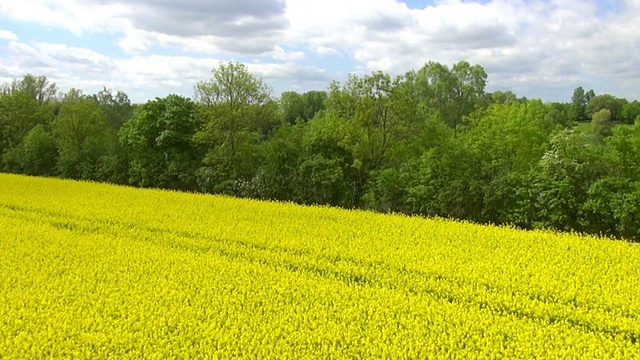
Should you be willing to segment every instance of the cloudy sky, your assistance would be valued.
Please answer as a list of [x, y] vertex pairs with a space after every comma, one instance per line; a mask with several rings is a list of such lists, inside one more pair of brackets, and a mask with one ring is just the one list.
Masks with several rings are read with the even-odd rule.
[[551, 101], [569, 101], [573, 89], [578, 86], [631, 99], [640, 98], [640, 0], [277, 0], [0, 0], [0, 82], [6, 82], [29, 73], [48, 76], [64, 91], [74, 86], [90, 94], [105, 87], [124, 91], [136, 102], [173, 93], [191, 96], [196, 82], [210, 78], [210, 70], [221, 61], [242, 62], [274, 89], [274, 96], [286, 90], [302, 91], [326, 89], [331, 80], [344, 80], [349, 72], [362, 74], [381, 69], [394, 75], [418, 68], [430, 60], [450, 65], [462, 59], [483, 66], [489, 75], [488, 90], [512, 90], [519, 95]]

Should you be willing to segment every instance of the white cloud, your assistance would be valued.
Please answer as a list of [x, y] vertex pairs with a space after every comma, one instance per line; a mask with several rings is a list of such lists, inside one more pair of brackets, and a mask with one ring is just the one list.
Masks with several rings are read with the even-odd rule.
[[117, 45], [127, 53], [132, 54], [137, 54], [145, 52], [148, 48], [148, 46], [151, 42], [148, 38], [144, 32], [138, 31], [130, 31], [124, 36], [119, 38], [116, 42]]
[[[135, 101], [141, 102], [147, 99], [174, 93], [189, 96], [193, 95], [193, 87], [196, 83], [210, 78], [212, 69], [218, 66], [222, 59], [210, 57], [198, 58], [187, 56], [155, 55], [138, 55], [121, 59], [108, 57], [89, 49], [69, 46], [64, 44], [37, 42], [30, 44], [11, 41], [8, 46], [9, 56], [5, 59], [0, 56], [0, 81], [7, 82], [14, 78], [21, 78], [25, 73], [44, 74], [57, 84], [63, 92], [71, 88], [83, 89], [87, 93], [98, 92], [103, 86], [124, 91]], [[265, 62], [255, 62], [247, 64], [249, 68], [254, 74], [263, 78], [268, 84], [273, 85], [277, 93], [288, 90], [283, 84], [300, 87], [311, 84], [318, 88], [324, 88], [331, 80], [323, 69], [313, 66], [300, 65], [291, 60], [283, 63]]]
[[4, 1], [0, 9], [0, 16], [7, 17], [19, 21], [37, 23], [48, 28], [60, 28], [65, 29], [79, 36], [86, 32], [97, 32], [116, 33], [127, 29], [130, 21], [123, 16], [128, 7], [123, 3], [107, 4], [101, 3], [101, 0], [90, 1], [70, 0], [22, 0], [18, 1]]
[[18, 36], [11, 31], [9, 30], [0, 29], [0, 40], [18, 40]]
[[[519, 1], [495, 0], [483, 3], [454, 0], [439, 1], [437, 5], [411, 10], [393, 1], [353, 2], [330, 1], [325, 7], [319, 4], [309, 7], [304, 0], [292, 0], [290, 11], [297, 21], [292, 21], [292, 30], [301, 34], [293, 39], [309, 46], [311, 50], [322, 54], [346, 52], [367, 71], [381, 70], [398, 73], [422, 66], [428, 59], [449, 64], [462, 60], [483, 65], [488, 71], [490, 88], [518, 88], [527, 95], [549, 99], [567, 99], [576, 85], [598, 86], [594, 79], [603, 77], [620, 89], [618, 96], [640, 97], [640, 91], [630, 79], [640, 76], [640, 21], [640, 4], [629, 0], [622, 13], [608, 14], [594, 1], [575, 0]], [[405, 26], [390, 26], [386, 32], [368, 27], [366, 19], [375, 19], [380, 9], [384, 9], [390, 19], [403, 19]]]
[[66, 79], [82, 78], [88, 81], [113, 81], [129, 87], [140, 94], [169, 92], [175, 89], [190, 89], [194, 83], [207, 78], [210, 70], [220, 60], [244, 61], [276, 89], [296, 89], [327, 88], [330, 79], [339, 79], [345, 72], [382, 70], [395, 74], [418, 68], [430, 60], [450, 64], [462, 60], [484, 66], [489, 74], [489, 89], [513, 89], [528, 97], [542, 97], [549, 100], [568, 100], [574, 87], [581, 85], [627, 97], [640, 98], [640, 21], [640, 3], [636, 0], [615, 0], [615, 12], [608, 12], [602, 1], [590, 0], [496, 0], [484, 1], [442, 0], [422, 9], [411, 9], [397, 0], [263, 0], [258, 4], [249, 0], [225, 0], [213, 3], [202, 0], [179, 2], [142, 0], [23, 0], [2, 3], [0, 17], [39, 25], [45, 28], [62, 28], [81, 37], [89, 33], [108, 34], [122, 50], [122, 54], [106, 54], [91, 48], [84, 49], [61, 44], [46, 44], [34, 34], [32, 39], [21, 39], [10, 29], [0, 31], [0, 38], [10, 42], [3, 47], [4, 57], [0, 55], [0, 75], [38, 72]]
[[303, 51], [285, 51], [281, 46], [276, 46], [275, 50], [267, 54], [274, 59], [287, 61], [300, 60], [305, 59], [306, 55]]

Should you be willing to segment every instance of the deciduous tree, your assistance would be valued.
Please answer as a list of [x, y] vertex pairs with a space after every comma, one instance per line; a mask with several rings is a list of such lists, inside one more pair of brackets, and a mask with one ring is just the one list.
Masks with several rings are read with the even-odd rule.
[[129, 183], [139, 186], [186, 190], [196, 190], [195, 172], [198, 168], [200, 159], [193, 139], [196, 129], [195, 113], [196, 105], [192, 100], [178, 95], [170, 95], [164, 98], [156, 98], [136, 108], [131, 119], [124, 125], [120, 132], [120, 143], [128, 155], [129, 167]]

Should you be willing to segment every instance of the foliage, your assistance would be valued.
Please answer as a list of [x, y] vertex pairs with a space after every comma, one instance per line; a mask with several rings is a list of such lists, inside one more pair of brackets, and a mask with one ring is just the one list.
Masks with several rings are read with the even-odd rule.
[[587, 113], [587, 106], [590, 102], [592, 98], [596, 96], [593, 90], [586, 91], [580, 86], [574, 90], [571, 100], [571, 120], [575, 122], [583, 122], [588, 120], [592, 116]]
[[602, 94], [594, 97], [590, 99], [586, 107], [586, 115], [591, 118], [598, 112], [605, 109], [609, 110], [610, 114], [611, 121], [622, 121], [622, 109], [626, 103], [626, 99], [619, 99], [609, 94]]
[[44, 124], [49, 121], [52, 115], [52, 109], [46, 104], [39, 104], [38, 99], [31, 94], [31, 90], [18, 87], [4, 95], [0, 96], [0, 155], [2, 155], [2, 167], [6, 171], [19, 171], [16, 167], [16, 155], [20, 150], [19, 148], [25, 136], [37, 125]]
[[317, 113], [325, 109], [325, 102], [327, 98], [327, 93], [323, 91], [310, 91], [302, 94], [292, 91], [287, 91], [283, 93], [282, 92], [279, 103], [281, 108], [283, 121], [292, 125], [300, 121], [306, 122], [313, 118]]
[[569, 231], [594, 231], [585, 225], [585, 221], [581, 220], [581, 209], [587, 200], [588, 191], [592, 185], [601, 179], [615, 175], [619, 167], [615, 154], [611, 149], [589, 142], [586, 134], [575, 133], [570, 130], [564, 130], [552, 136], [550, 148], [540, 160], [536, 173], [536, 182], [535, 189], [538, 196], [538, 214], [537, 221], [541, 222], [540, 226]]
[[105, 88], [96, 94], [91, 96], [92, 99], [97, 102], [99, 106], [103, 109], [108, 120], [109, 126], [113, 129], [117, 130], [121, 128], [126, 121], [132, 116], [133, 108], [130, 100], [126, 94], [118, 90], [114, 96], [113, 90]]
[[348, 150], [340, 143], [341, 137], [341, 119], [330, 114], [325, 116], [316, 117], [307, 125], [302, 140], [302, 152], [305, 156], [298, 161], [297, 175], [295, 179], [300, 202], [308, 204], [327, 204], [336, 206], [353, 207], [356, 201], [355, 177], [352, 166], [353, 160]]
[[592, 134], [598, 139], [600, 139], [611, 135], [613, 125], [611, 121], [611, 111], [607, 108], [600, 110], [593, 114], [591, 123], [592, 127]]
[[621, 113], [621, 117], [623, 122], [627, 124], [633, 125], [636, 118], [640, 117], [640, 101], [634, 100], [635, 101], [625, 103], [622, 108]]
[[55, 139], [51, 133], [45, 129], [43, 125], [39, 124], [30, 130], [24, 138], [20, 148], [20, 153], [19, 162], [24, 174], [32, 175], [49, 176], [54, 175], [57, 158], [57, 147]]
[[136, 108], [131, 119], [126, 123], [120, 132], [120, 142], [129, 159], [129, 184], [145, 187], [157, 187], [171, 189], [196, 190], [195, 171], [199, 165], [193, 137], [196, 131], [196, 124], [194, 116], [196, 106], [190, 99], [177, 95], [170, 95], [164, 98], [157, 98]]
[[460, 61], [450, 69], [445, 65], [433, 62], [428, 62], [417, 72], [417, 83], [418, 89], [427, 106], [436, 111], [444, 123], [454, 128], [462, 124], [464, 117], [472, 112], [483, 100], [487, 76], [485, 70], [479, 65], [471, 65], [465, 61]]
[[201, 147], [205, 153], [203, 165], [198, 172], [198, 179], [200, 190], [216, 193], [239, 195], [254, 195], [256, 190], [250, 185], [260, 162], [257, 145], [262, 136], [267, 134], [272, 129], [277, 111], [277, 104], [271, 99], [270, 90], [260, 79], [252, 75], [244, 64], [222, 63], [212, 73], [212, 79], [198, 83], [195, 88], [195, 98], [199, 105], [196, 116], [199, 122], [199, 128], [194, 139]]
[[115, 145], [116, 141], [115, 134], [109, 132], [107, 119], [102, 109], [92, 100], [72, 90], [67, 94], [66, 101], [62, 103], [59, 113], [52, 124], [54, 134], [59, 151], [57, 170], [61, 177], [80, 179], [88, 179], [99, 180], [102, 166]]
[[20, 80], [15, 80], [9, 84], [6, 84], [0, 88], [0, 94], [4, 95], [4, 96], [22, 92], [26, 94], [31, 99], [41, 106], [53, 99], [57, 93], [57, 88], [56, 84], [49, 81], [46, 76], [35, 76], [31, 74], [27, 74]]
[[344, 82], [333, 81], [326, 91], [285, 92], [275, 100], [268, 85], [241, 63], [221, 63], [212, 70], [211, 78], [195, 84], [194, 101], [174, 94], [135, 106], [125, 93], [105, 88], [93, 95], [74, 89], [59, 95], [56, 86], [45, 77], [29, 75], [0, 87], [0, 171], [36, 175], [69, 177], [133, 185], [351, 208], [457, 218], [481, 223], [506, 224], [528, 229], [549, 228], [609, 235], [640, 241], [640, 205], [637, 188], [640, 180], [640, 103], [578, 87], [568, 103], [545, 103], [520, 97], [508, 90], [486, 93], [487, 75], [483, 67], [461, 61], [450, 66], [431, 61], [419, 69], [393, 76], [381, 71], [349, 75]]

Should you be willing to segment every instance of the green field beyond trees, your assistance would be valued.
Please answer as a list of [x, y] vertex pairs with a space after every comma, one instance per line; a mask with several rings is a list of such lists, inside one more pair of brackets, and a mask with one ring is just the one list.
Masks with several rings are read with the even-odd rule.
[[0, 174], [0, 359], [86, 358], [149, 359], [191, 358], [312, 359], [362, 358], [463, 359], [634, 359], [640, 357], [640, 245], [575, 234], [520, 230], [433, 219], [178, 192], [131, 188], [104, 184]]
[[94, 95], [74, 89], [62, 94], [46, 77], [29, 75], [1, 87], [0, 94], [0, 169], [4, 172], [89, 180], [148, 187], [286, 201], [459, 219], [482, 223], [509, 224], [526, 229], [551, 229], [607, 235], [632, 240], [640, 240], [640, 102], [577, 87], [567, 103], [546, 103], [519, 97], [510, 91], [485, 92], [487, 75], [483, 67], [462, 61], [450, 67], [430, 61], [421, 68], [395, 77], [382, 72], [350, 76], [345, 82], [328, 84], [328, 91], [286, 92], [274, 99], [268, 85], [250, 73], [243, 64], [222, 63], [212, 71], [211, 77], [195, 84], [193, 99], [173, 94], [133, 106], [126, 94], [105, 89]]

